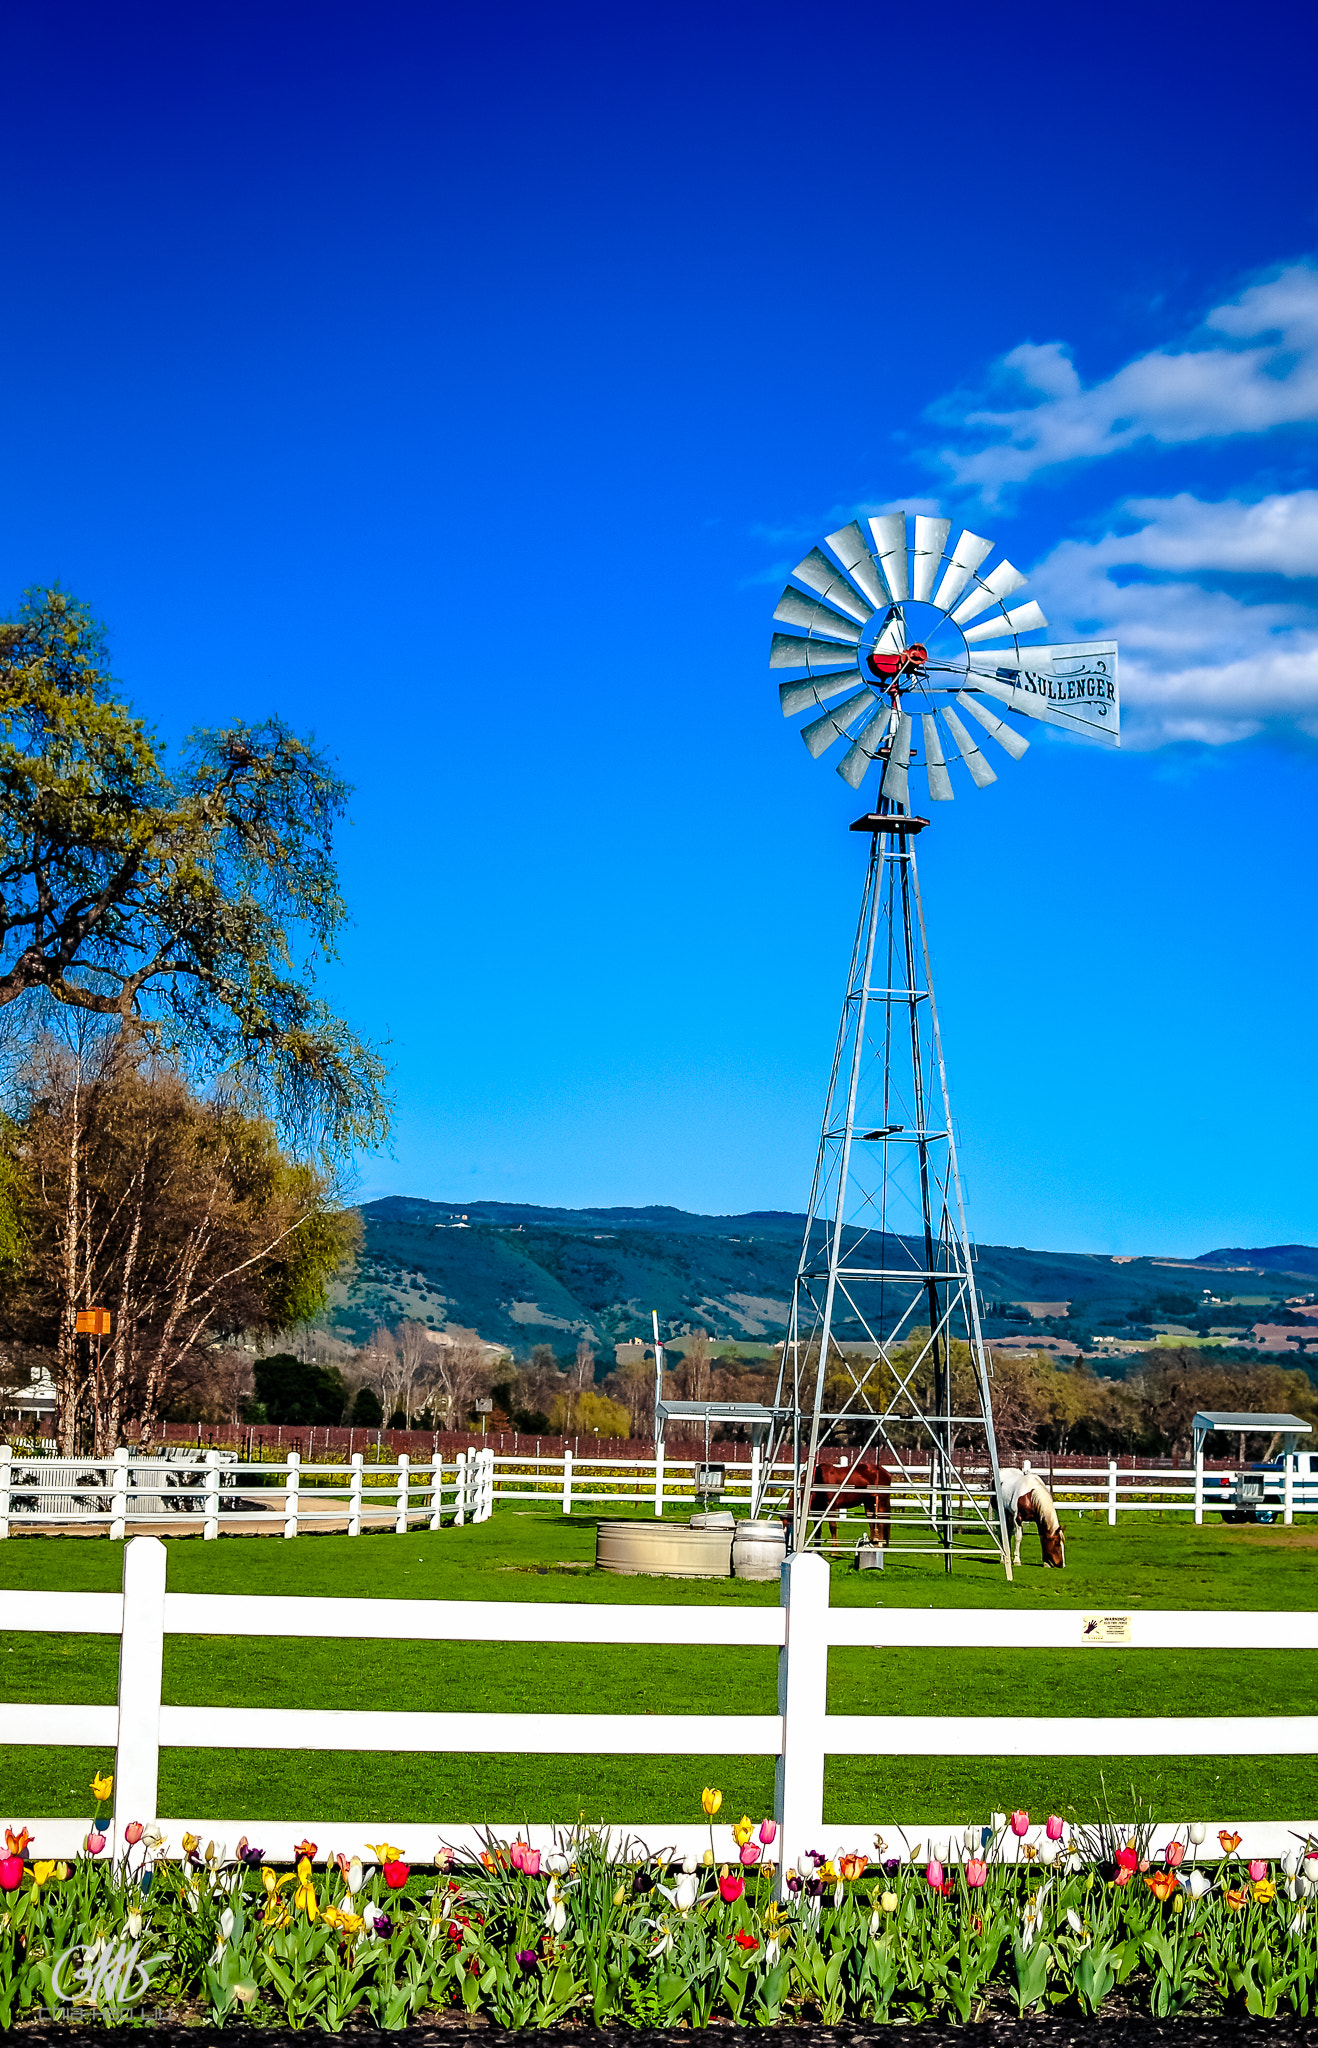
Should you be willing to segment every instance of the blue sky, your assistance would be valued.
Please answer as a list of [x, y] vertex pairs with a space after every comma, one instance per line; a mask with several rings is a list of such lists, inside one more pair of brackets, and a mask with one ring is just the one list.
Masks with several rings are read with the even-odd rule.
[[1312, 1045], [1314, 816], [1318, 769], [1318, 233], [1306, 15], [1296, 6], [1224, 7], [708, 9], [76, 6], [53, 4], [5, 20], [2, 596], [58, 575], [109, 622], [117, 674], [164, 733], [276, 709], [323, 740], [357, 786], [341, 859], [355, 921], [326, 991], [395, 1063], [396, 1149], [361, 1166], [363, 1192], [730, 1209], [803, 1206], [861, 876], [852, 794], [783, 725], [765, 662], [778, 579], [819, 535], [860, 510], [942, 508], [1028, 567], [1055, 630], [1120, 637], [1126, 743], [1118, 754], [1048, 736], [924, 835], [922, 870], [974, 1231], [983, 1240], [1123, 1252], [1318, 1239]]

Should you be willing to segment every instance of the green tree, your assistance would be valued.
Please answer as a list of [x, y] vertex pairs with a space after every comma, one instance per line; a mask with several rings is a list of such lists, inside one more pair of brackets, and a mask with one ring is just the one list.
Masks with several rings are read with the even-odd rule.
[[353, 1426], [368, 1429], [382, 1429], [384, 1419], [382, 1405], [378, 1396], [371, 1388], [363, 1386], [358, 1390], [346, 1420]]
[[104, 635], [85, 605], [57, 587], [26, 591], [16, 621], [0, 629], [0, 1007], [25, 998], [150, 1026], [157, 1044], [198, 1081], [226, 1071], [296, 1140], [336, 1152], [381, 1140], [387, 1124], [383, 1063], [313, 993], [315, 961], [332, 957], [345, 914], [333, 860], [333, 831], [348, 791], [320, 751], [275, 719], [196, 732], [172, 768], [156, 735], [120, 701], [107, 665]]
[[342, 1376], [335, 1370], [304, 1362], [291, 1353], [281, 1353], [256, 1361], [253, 1370], [256, 1399], [264, 1409], [269, 1422], [278, 1425], [338, 1425], [344, 1414], [346, 1391]]

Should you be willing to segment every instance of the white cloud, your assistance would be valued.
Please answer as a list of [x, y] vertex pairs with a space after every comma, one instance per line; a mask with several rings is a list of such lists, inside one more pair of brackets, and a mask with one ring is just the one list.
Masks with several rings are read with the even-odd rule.
[[1064, 344], [1023, 344], [1003, 358], [1002, 370], [1039, 401], [1000, 411], [978, 408], [964, 413], [960, 422], [969, 445], [944, 448], [937, 457], [959, 486], [975, 488], [988, 503], [1008, 484], [1022, 483], [1047, 466], [1108, 455], [1141, 442], [1178, 443], [1266, 431], [1276, 427], [1318, 421], [1318, 269], [1301, 262], [1209, 313], [1206, 327], [1225, 338], [1224, 344], [1171, 352], [1156, 349], [1131, 361], [1106, 380], [1084, 387]]
[[1238, 572], [1294, 577], [1318, 573], [1318, 492], [1304, 491], [1258, 501], [1206, 503], [1184, 493], [1170, 499], [1132, 501], [1122, 514], [1143, 521], [1132, 533], [1109, 532], [1093, 543], [1065, 541], [1040, 564], [1032, 579], [1053, 624], [1053, 635], [1115, 633], [1120, 646], [1123, 737], [1129, 744], [1149, 746], [1181, 738], [1217, 744], [1248, 737], [1270, 722], [1285, 721], [1318, 736], [1318, 612], [1305, 601], [1251, 600], [1248, 594], [1205, 588], [1193, 575]]

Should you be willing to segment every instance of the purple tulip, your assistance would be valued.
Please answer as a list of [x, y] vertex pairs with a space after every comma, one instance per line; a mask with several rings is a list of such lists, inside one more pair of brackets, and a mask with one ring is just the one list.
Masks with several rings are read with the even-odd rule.
[[517, 1953], [517, 1961], [524, 1971], [532, 1969], [536, 1964], [537, 1960], [536, 1953], [531, 1950], [524, 1950]]

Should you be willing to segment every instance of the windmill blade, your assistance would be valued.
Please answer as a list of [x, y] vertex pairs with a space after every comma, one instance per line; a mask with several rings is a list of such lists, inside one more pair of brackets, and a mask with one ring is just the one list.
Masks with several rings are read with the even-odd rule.
[[1004, 559], [994, 569], [987, 578], [981, 580], [978, 587], [951, 615], [955, 623], [963, 626], [994, 604], [1024, 587], [1029, 578]]
[[972, 575], [992, 550], [994, 543], [965, 530], [959, 536], [949, 561], [949, 565], [932, 599], [932, 604], [946, 613], [959, 596]]
[[894, 605], [890, 609], [872, 650], [875, 654], [896, 653], [903, 651], [907, 645], [904, 616], [900, 606]]
[[865, 774], [878, 755], [887, 728], [888, 706], [880, 704], [858, 731], [852, 745], [838, 766], [837, 773], [854, 789], [858, 788]]
[[961, 756], [976, 786], [983, 789], [998, 779], [995, 773], [953, 710], [944, 708], [942, 715], [960, 751]]
[[824, 555], [819, 548], [814, 548], [791, 572], [794, 578], [817, 594], [838, 610], [862, 625], [870, 618], [877, 607], [859, 594], [839, 571], [837, 564]]
[[912, 718], [906, 711], [900, 711], [881, 787], [881, 796], [896, 805], [909, 810], [908, 768], [912, 746]]
[[953, 800], [955, 794], [946, 767], [937, 726], [936, 716], [932, 714], [921, 714], [923, 732], [927, 775], [931, 799], [939, 801]]
[[970, 657], [966, 688], [994, 698], [1016, 713], [1114, 745], [1119, 745], [1119, 696], [1116, 642], [1063, 643], [1023, 651], [1017, 656], [976, 653]]
[[859, 668], [853, 668], [834, 675], [810, 679], [803, 682], [779, 684], [780, 700], [784, 717], [791, 716], [806, 708], [822, 707], [829, 699], [844, 690], [853, 688], [862, 681]]
[[845, 736], [845, 726], [850, 723], [862, 706], [872, 705], [876, 702], [874, 692], [864, 689], [838, 707], [801, 728], [801, 736], [812, 756], [817, 758], [838, 739]]
[[1014, 760], [1020, 760], [1028, 750], [1030, 742], [963, 690], [955, 698], [957, 706], [975, 719], [1004, 749]]
[[825, 537], [825, 545], [832, 549], [852, 580], [863, 592], [875, 609], [885, 603], [885, 594], [872, 556], [858, 522], [853, 521], [847, 526]]
[[775, 622], [800, 628], [813, 638], [821, 636], [857, 645], [861, 636], [861, 627], [848, 621], [816, 600], [805, 596], [789, 584], [784, 590], [773, 616]]
[[964, 636], [968, 645], [1008, 637], [1015, 637], [1048, 625], [1047, 618], [1036, 601], [1031, 601], [1008, 612], [999, 621], [989, 621], [966, 630]]
[[935, 576], [951, 529], [951, 519], [935, 518], [918, 514], [915, 519], [915, 530], [912, 566], [912, 595], [916, 601], [926, 602], [931, 600]]
[[771, 644], [770, 668], [805, 668], [814, 673], [845, 663], [855, 665], [856, 656], [854, 648], [826, 642], [774, 633]]
[[869, 523], [881, 569], [893, 602], [900, 603], [909, 596], [906, 544], [906, 516], [904, 511], [871, 517]]

